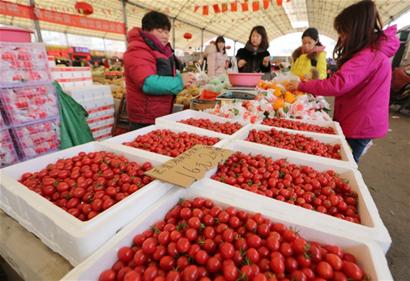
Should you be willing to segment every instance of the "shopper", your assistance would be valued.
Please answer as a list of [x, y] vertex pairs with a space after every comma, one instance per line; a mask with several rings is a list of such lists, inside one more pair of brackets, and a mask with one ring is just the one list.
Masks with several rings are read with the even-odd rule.
[[270, 55], [268, 51], [269, 45], [267, 34], [265, 28], [262, 26], [255, 26], [251, 31], [249, 38], [244, 48], [239, 49], [236, 56], [238, 68], [239, 72], [251, 73], [260, 72], [271, 72]]
[[388, 125], [389, 98], [391, 79], [391, 64], [390, 59], [395, 53], [399, 46], [399, 41], [396, 37], [396, 26], [392, 26], [383, 31], [381, 21], [374, 2], [367, 0], [352, 5], [343, 10], [334, 20], [334, 27], [338, 33], [339, 37], [333, 53], [339, 68], [330, 78], [323, 80], [317, 80], [299, 83], [294, 81], [290, 83], [289, 88], [324, 96], [335, 96], [334, 119], [340, 123], [348, 142], [352, 149], [354, 158], [357, 163], [367, 144], [374, 138], [381, 138], [387, 133]]
[[185, 87], [189, 85], [192, 81], [192, 77], [191, 73], [179, 74], [176, 70], [178, 62], [168, 41], [169, 40], [171, 25], [170, 21], [166, 15], [155, 11], [151, 11], [144, 15], [142, 19], [142, 28], [133, 28], [128, 34], [128, 48], [124, 55], [124, 60], [127, 100], [127, 112], [130, 123], [130, 129], [134, 130], [155, 123], [155, 118], [172, 113], [174, 97]]
[[327, 71], [326, 54], [324, 51], [325, 47], [321, 43], [319, 39], [319, 34], [316, 28], [311, 27], [305, 30], [302, 35], [302, 45], [294, 51], [292, 55], [293, 63], [291, 67], [291, 72], [296, 75], [305, 79], [325, 79], [327, 76]]
[[206, 48], [204, 52], [204, 56], [206, 59], [208, 74], [209, 77], [225, 74], [228, 66], [228, 58], [226, 54], [225, 44], [225, 40], [223, 36], [218, 36], [215, 42], [209, 44]]

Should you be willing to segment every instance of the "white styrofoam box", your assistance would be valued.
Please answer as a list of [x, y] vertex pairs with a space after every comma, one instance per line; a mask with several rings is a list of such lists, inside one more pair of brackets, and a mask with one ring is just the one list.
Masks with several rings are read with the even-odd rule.
[[149, 126], [123, 134], [117, 136], [106, 140], [102, 143], [109, 143], [113, 145], [117, 148], [128, 152], [133, 154], [133, 151], [138, 151], [138, 153], [143, 153], [148, 155], [153, 154], [162, 157], [165, 161], [172, 159], [171, 157], [140, 149], [124, 145], [122, 144], [125, 142], [130, 142], [134, 140], [138, 136], [147, 134], [152, 131], [160, 129], [162, 130], [166, 129], [177, 133], [180, 132], [186, 132], [209, 137], [215, 137], [220, 138], [220, 141], [213, 146], [219, 147], [223, 142], [228, 141], [232, 138], [221, 138], [218, 133], [210, 131], [204, 132], [197, 131], [195, 127], [193, 128], [183, 128], [174, 126], [170, 126], [166, 124], [159, 124], [157, 125], [153, 125]]
[[393, 280], [385, 257], [379, 246], [373, 242], [359, 239], [342, 231], [335, 231], [331, 229], [318, 230], [314, 227], [305, 225], [303, 218], [271, 212], [265, 212], [263, 208], [246, 198], [233, 196], [225, 191], [225, 189], [217, 187], [211, 189], [209, 185], [201, 185], [199, 181], [197, 186], [188, 189], [174, 188], [152, 206], [135, 219], [107, 243], [85, 261], [76, 267], [65, 276], [61, 280], [98, 280], [100, 273], [109, 268], [117, 261], [117, 252], [121, 247], [132, 245], [133, 237], [138, 234], [148, 229], [156, 222], [163, 219], [168, 211], [176, 205], [181, 198], [192, 199], [196, 197], [209, 198], [222, 207], [233, 206], [251, 213], [260, 212], [267, 218], [275, 222], [282, 223], [290, 227], [294, 227], [302, 237], [310, 241], [316, 241], [322, 244], [339, 245], [344, 251], [354, 255], [357, 259], [358, 263], [371, 280]]
[[[337, 135], [343, 137], [344, 137], [344, 135], [341, 127], [339, 123], [340, 122], [333, 121], [315, 120], [311, 120], [291, 119], [283, 119], [285, 120], [298, 122], [303, 123], [312, 124], [310, 125], [315, 125], [323, 127], [331, 127], [335, 131], [335, 135]], [[271, 126], [277, 128], [279, 128], [281, 127]], [[270, 126], [272, 125], [264, 125], [266, 126]], [[295, 130], [299, 132], [301, 131], [297, 130]]]
[[[226, 123], [228, 122], [233, 123], [239, 123], [244, 126], [247, 125], [247, 121], [235, 121], [231, 119], [221, 117], [211, 114], [204, 112], [187, 109], [187, 110], [180, 111], [175, 113], [160, 117], [155, 120], [155, 124], [167, 124], [171, 126], [177, 126], [183, 128], [193, 128], [199, 132], [214, 132], [210, 130], [198, 127], [178, 122], [189, 118], [202, 119], [208, 119], [213, 122]], [[216, 133], [223, 137], [230, 137], [235, 138], [236, 133], [229, 135], [221, 133], [215, 132]]]
[[113, 98], [111, 92], [111, 87], [108, 85], [89, 85], [85, 86], [69, 87], [64, 88], [65, 92], [74, 98], [77, 102], [81, 103], [82, 100], [92, 100], [100, 98], [103, 98], [110, 99], [112, 104], [114, 103]]
[[84, 222], [79, 220], [43, 197], [30, 190], [17, 181], [24, 172], [35, 172], [60, 159], [77, 155], [79, 152], [108, 151], [124, 156], [131, 161], [142, 162], [150, 161], [154, 166], [163, 163], [162, 159], [153, 155], [149, 157], [136, 153], [130, 154], [97, 142], [86, 144], [67, 149], [8, 167], [0, 170], [0, 206], [2, 210], [18, 221], [21, 225], [41, 239], [43, 243], [64, 257], [73, 265], [77, 265], [91, 254], [146, 208], [156, 201], [170, 189], [172, 185], [154, 181], [111, 207], [90, 220]]
[[[314, 155], [291, 150], [288, 150], [276, 147], [263, 144], [256, 143], [254, 144], [260, 145], [267, 146], [275, 150], [282, 150], [286, 151], [291, 155], [308, 155], [311, 157], [324, 160], [325, 159], [330, 160], [333, 162], [357, 168], [357, 164], [354, 160], [353, 155], [349, 146], [345, 138], [337, 135], [333, 135], [323, 134], [311, 132], [298, 131], [281, 128], [274, 127], [278, 131], [286, 132], [292, 134], [299, 134], [314, 139], [323, 143], [335, 145], [335, 144], [339, 144], [341, 148], [340, 147], [341, 160]], [[236, 139], [246, 140], [251, 130], [254, 129], [260, 131], [270, 131], [273, 127], [269, 126], [263, 125], [247, 125], [235, 134]]]
[[[213, 182], [213, 185], [220, 185], [232, 190], [234, 196], [241, 194], [246, 197], [251, 198], [253, 203], [255, 199], [260, 201], [259, 205], [265, 205], [267, 209], [272, 209], [304, 217], [307, 223], [325, 228], [331, 227], [340, 231], [345, 230], [350, 232], [356, 236], [361, 236], [379, 243], [386, 253], [389, 248], [392, 241], [388, 231], [384, 225], [374, 201], [359, 171], [351, 167], [340, 165], [336, 165], [330, 161], [323, 160], [309, 157], [305, 154], [299, 155], [291, 155], [285, 150], [273, 150], [265, 146], [257, 146], [250, 142], [239, 140], [235, 140], [219, 147], [254, 155], [260, 154], [266, 157], [276, 160], [285, 158], [289, 163], [298, 165], [309, 166], [319, 171], [333, 170], [342, 178], [348, 181], [353, 191], [358, 192], [358, 212], [361, 218], [361, 224], [352, 223], [335, 217], [287, 203], [232, 186], [209, 179], [208, 180]], [[206, 173], [205, 177], [209, 178], [216, 173], [217, 169], [216, 167]]]

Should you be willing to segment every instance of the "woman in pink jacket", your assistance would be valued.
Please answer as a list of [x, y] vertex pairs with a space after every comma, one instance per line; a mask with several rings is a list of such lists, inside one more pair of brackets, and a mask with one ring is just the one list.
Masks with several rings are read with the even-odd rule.
[[297, 89], [301, 91], [323, 96], [335, 96], [334, 119], [340, 123], [347, 140], [352, 149], [354, 158], [357, 163], [367, 144], [374, 138], [381, 138], [387, 133], [388, 124], [389, 100], [392, 68], [390, 60], [399, 47], [399, 41], [396, 37], [396, 26], [392, 26], [383, 31], [381, 21], [375, 5], [373, 1], [363, 0], [346, 8], [334, 19], [334, 27], [338, 33], [339, 37], [334, 50], [334, 56], [340, 69], [332, 76], [324, 80], [315, 80], [299, 83], [294, 81], [290, 85], [290, 89]]

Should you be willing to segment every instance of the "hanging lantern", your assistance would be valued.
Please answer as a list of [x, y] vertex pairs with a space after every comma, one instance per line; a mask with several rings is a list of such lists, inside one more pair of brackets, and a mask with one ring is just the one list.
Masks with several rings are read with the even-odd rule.
[[76, 10], [79, 14], [87, 16], [87, 15], [91, 15], [93, 12], [93, 6], [90, 4], [86, 2], [78, 1], [77, 3], [76, 1], [75, 8]]
[[232, 46], [228, 45], [224, 48], [228, 50], [232, 48], [230, 47]]
[[188, 32], [184, 33], [183, 37], [188, 40], [190, 40], [192, 38], [192, 34]]

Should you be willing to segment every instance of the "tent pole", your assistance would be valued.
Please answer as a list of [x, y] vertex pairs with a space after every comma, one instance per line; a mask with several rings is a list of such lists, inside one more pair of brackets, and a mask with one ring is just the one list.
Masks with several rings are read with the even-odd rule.
[[127, 0], [122, 0], [122, 8], [123, 20], [125, 32], [125, 46], [127, 49], [128, 45], [128, 34], [127, 36], [128, 28], [128, 24], [127, 17], [126, 6]]
[[237, 41], [234, 41], [233, 52], [233, 53], [235, 57], [236, 49], [236, 45]]
[[43, 42], [42, 33], [41, 35], [41, 30], [38, 18], [37, 17], [35, 11], [35, 0], [29, 0], [29, 3], [34, 12], [34, 19], [33, 19], [35, 27], [37, 38], [38, 42]]
[[202, 28], [201, 31], [201, 52], [203, 52], [204, 48], [204, 28]]
[[175, 35], [176, 25], [175, 27], [176, 18], [173, 18], [172, 29], [173, 42], [172, 44], [174, 51], [176, 48], [176, 40]]

